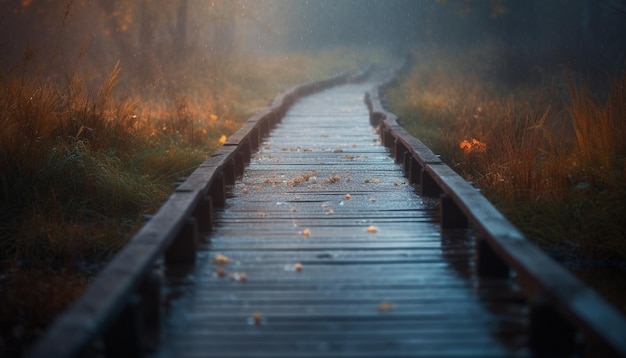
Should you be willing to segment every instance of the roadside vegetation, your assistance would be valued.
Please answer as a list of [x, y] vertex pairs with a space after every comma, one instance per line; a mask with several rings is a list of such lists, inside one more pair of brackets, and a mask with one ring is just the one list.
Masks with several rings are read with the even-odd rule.
[[[116, 63], [95, 93], [88, 91], [83, 84], [87, 79], [78, 73], [71, 74], [65, 83], [41, 74], [43, 70], [29, 71], [28, 76], [17, 70], [2, 73], [0, 79], [0, 228], [0, 319], [1, 327], [0, 352], [15, 353], [31, 342], [58, 313], [81, 292], [95, 274], [128, 240], [141, 225], [143, 215], [155, 212], [167, 197], [177, 179], [190, 173], [250, 117], [258, 109], [266, 106], [276, 94], [295, 84], [358, 68], [357, 58], [346, 58], [347, 49], [328, 50], [314, 59], [304, 54], [268, 57], [260, 64], [248, 64], [242, 61], [225, 75], [223, 88], [202, 87], [201, 78], [188, 82], [173, 96], [163, 93], [144, 93], [140, 96], [133, 95], [119, 83], [123, 68]], [[35, 66], [35, 60], [27, 59], [18, 67]], [[192, 76], [182, 70], [174, 76]]]
[[[190, 173], [235, 131], [257, 110], [268, 105], [274, 96], [294, 84], [357, 69], [368, 53], [356, 58], [348, 48], [338, 48], [319, 52], [314, 57], [304, 53], [243, 54], [236, 48], [219, 43], [221, 36], [233, 36], [236, 17], [234, 2], [220, 2], [200, 13], [189, 10], [189, 19], [169, 18], [157, 7], [136, 7], [139, 2], [110, 6], [114, 2], [84, 3], [70, 1], [50, 3], [14, 2], [0, 4], [10, 26], [27, 28], [41, 37], [45, 32], [42, 28], [57, 28], [58, 32], [47, 33], [48, 41], [36, 46], [26, 45], [21, 54], [13, 53], [19, 45], [14, 38], [4, 39], [0, 75], [0, 356], [19, 356], [62, 309], [80, 295], [87, 284], [142, 224], [144, 214], [155, 212], [167, 197], [177, 179]], [[133, 38], [141, 39], [144, 30], [156, 33], [162, 28], [184, 28], [194, 22], [193, 16], [213, 18], [215, 22], [203, 23], [206, 32], [217, 34], [211, 46], [178, 31], [144, 39], [139, 49], [132, 42]], [[98, 32], [90, 44], [76, 45], [89, 18]], [[162, 6], [191, 6], [181, 2], [163, 2]], [[180, 40], [187, 44], [180, 49]]]
[[509, 75], [511, 60], [495, 44], [465, 50], [423, 49], [413, 54], [412, 65], [405, 78], [387, 91], [391, 109], [398, 114], [404, 127], [434, 150], [445, 162], [480, 189], [503, 213], [531, 239], [609, 297], [621, 309], [626, 312], [626, 282], [623, 278], [624, 262], [626, 258], [626, 143], [623, 136], [626, 131], [626, 75], [621, 73], [596, 79], [592, 82], [564, 67], [552, 72], [545, 71], [538, 67], [530, 68], [523, 78], [512, 79], [518, 72]]
[[20, 356], [60, 311], [80, 295], [89, 282], [115, 253], [121, 249], [141, 225], [145, 214], [154, 213], [167, 197], [178, 179], [190, 173], [255, 112], [268, 104], [275, 95], [298, 83], [356, 69], [371, 53], [354, 56], [352, 49], [341, 47], [316, 52], [315, 56], [304, 53], [274, 51], [269, 55], [245, 42], [240, 26], [257, 27], [247, 31], [274, 31], [259, 21], [260, 12], [243, 12], [237, 1], [202, 2], [174, 1], [125, 2], [113, 0], [86, 2], [68, 1], [51, 2], [0, 2], [0, 219], [0, 356]]

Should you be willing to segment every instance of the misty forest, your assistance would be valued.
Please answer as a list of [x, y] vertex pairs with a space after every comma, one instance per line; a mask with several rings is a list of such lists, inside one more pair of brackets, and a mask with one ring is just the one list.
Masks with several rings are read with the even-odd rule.
[[385, 90], [386, 106], [399, 116], [402, 126], [422, 141], [467, 180], [472, 182], [530, 239], [604, 295], [622, 312], [626, 312], [626, 81], [626, 1], [619, 0], [67, 0], [0, 0], [0, 356], [18, 356], [27, 349], [62, 309], [72, 302], [141, 225], [144, 215], [154, 213], [165, 200], [177, 179], [189, 174], [273, 97], [293, 85], [372, 65], [380, 67], [403, 65], [396, 80]]

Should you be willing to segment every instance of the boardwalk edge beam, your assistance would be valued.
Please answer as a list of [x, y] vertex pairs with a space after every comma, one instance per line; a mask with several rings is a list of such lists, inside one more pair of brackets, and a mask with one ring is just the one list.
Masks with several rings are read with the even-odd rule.
[[[388, 147], [397, 162], [404, 163], [407, 178], [425, 197], [441, 197], [443, 209], [450, 208], [454, 213], [442, 213], [442, 228], [463, 227], [467, 223], [478, 232], [483, 262], [477, 263], [486, 270], [485, 275], [510, 278], [510, 269], [516, 272], [529, 303], [540, 300], [541, 305], [531, 305], [532, 316], [537, 317], [538, 312], [549, 312], [552, 318], [557, 317], [561, 327], [573, 327], [581, 333], [590, 346], [615, 356], [626, 356], [626, 319], [596, 292], [579, 281], [576, 277], [532, 243], [515, 227], [475, 188], [456, 173], [425, 145], [401, 127], [396, 116], [383, 108], [379, 91], [390, 83], [391, 79], [365, 94], [364, 100], [370, 112], [370, 123], [377, 128], [383, 144]], [[536, 343], [539, 336], [555, 334], [553, 338], [542, 336], [541, 342], [552, 339], [563, 343], [576, 344], [569, 334], [562, 338], [562, 332], [530, 332]], [[531, 323], [531, 327], [541, 327], [540, 319]], [[536, 354], [544, 354], [538, 347]], [[568, 351], [573, 347], [568, 347], [564, 350]]]

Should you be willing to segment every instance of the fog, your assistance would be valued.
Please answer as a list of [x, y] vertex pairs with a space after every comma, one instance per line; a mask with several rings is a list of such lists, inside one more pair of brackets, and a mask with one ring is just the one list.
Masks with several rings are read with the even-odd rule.
[[432, 47], [443, 47], [458, 51], [458, 57], [468, 48], [493, 43], [503, 50], [497, 56], [505, 56], [510, 76], [524, 78], [529, 69], [540, 67], [547, 72], [568, 66], [572, 70], [590, 74], [613, 73], [624, 67], [626, 40], [626, 2], [617, 0], [382, 0], [173, 0], [86, 0], [78, 1], [0, 0], [0, 64], [5, 72], [14, 70], [33, 58], [60, 73], [68, 74], [79, 69], [93, 78], [99, 78], [98, 73], [106, 74], [118, 59], [126, 76], [145, 81], [153, 81], [183, 67], [190, 73], [217, 75], [239, 57], [253, 58], [264, 53], [306, 52], [311, 54], [324, 49], [343, 47], [356, 51], [360, 49], [378, 49], [398, 56]]
[[624, 66], [626, 43], [626, 2], [603, 0], [535, 0], [518, 1], [494, 0], [490, 1], [430, 0], [267, 0], [250, 2], [269, 11], [258, 19], [263, 23], [275, 24], [273, 33], [258, 34], [256, 43], [268, 48], [312, 51], [333, 46], [347, 46], [365, 48], [382, 48], [400, 56], [411, 50], [419, 50], [431, 46], [439, 46], [461, 50], [491, 42], [502, 47], [511, 58], [517, 58], [513, 71], [535, 66], [545, 66], [549, 69], [559, 66], [569, 66], [576, 70], [612, 72]]

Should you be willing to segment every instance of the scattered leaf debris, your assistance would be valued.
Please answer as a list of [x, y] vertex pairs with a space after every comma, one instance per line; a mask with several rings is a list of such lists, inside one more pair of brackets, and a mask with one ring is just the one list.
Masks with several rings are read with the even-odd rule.
[[230, 275], [230, 279], [234, 281], [238, 281], [243, 282], [247, 281], [247, 274], [244, 272], [240, 272], [242, 273], [233, 273]]
[[300, 235], [307, 237], [309, 237], [311, 233], [310, 229], [307, 228], [305, 229], [301, 231], [300, 230]]
[[214, 257], [214, 263], [219, 264], [226, 264], [230, 261], [228, 257], [222, 254], [216, 254]]
[[396, 307], [395, 303], [387, 301], [382, 301], [384, 302], [380, 302], [378, 306], [378, 311], [381, 312], [388, 312], [394, 310]]
[[247, 320], [248, 324], [257, 326], [262, 325], [264, 318], [262, 314], [257, 312], [254, 312]]
[[351, 194], [347, 193], [347, 195], [346, 193], [344, 197], [346, 200], [350, 200], [351, 198]]
[[364, 178], [364, 183], [369, 183], [378, 184], [380, 183], [380, 179], [374, 178], [376, 179], [372, 179], [366, 178], [365, 180]]

